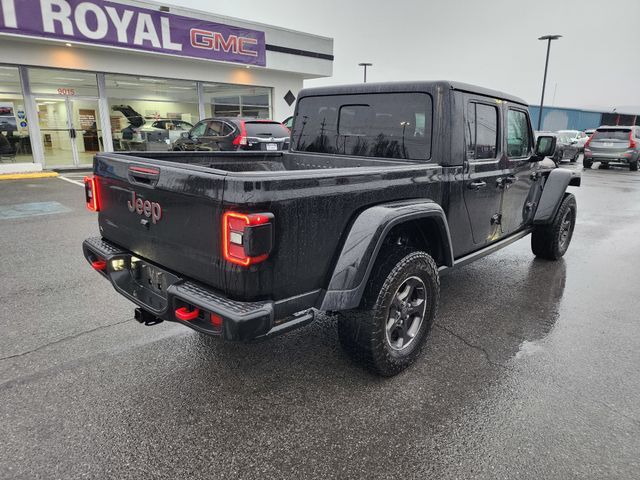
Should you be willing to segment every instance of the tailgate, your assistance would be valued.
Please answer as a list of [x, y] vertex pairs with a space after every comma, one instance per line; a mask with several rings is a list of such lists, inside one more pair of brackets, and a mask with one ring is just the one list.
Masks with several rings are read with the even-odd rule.
[[102, 236], [141, 257], [180, 274], [202, 281], [221, 290], [225, 288], [221, 262], [221, 245], [220, 226], [225, 174], [211, 170], [136, 157], [113, 154], [96, 155], [94, 170], [97, 178], [100, 203], [99, 224]]

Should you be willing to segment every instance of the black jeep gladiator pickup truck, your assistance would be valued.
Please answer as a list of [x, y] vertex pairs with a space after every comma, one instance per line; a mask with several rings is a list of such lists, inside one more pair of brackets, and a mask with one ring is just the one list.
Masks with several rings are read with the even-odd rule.
[[94, 160], [94, 176], [85, 178], [87, 207], [98, 212], [100, 236], [83, 241], [83, 253], [94, 269], [110, 280], [116, 290], [136, 304], [136, 319], [146, 324], [175, 320], [204, 334], [218, 335], [227, 340], [246, 341], [276, 335], [312, 321], [317, 310], [337, 313], [340, 343], [356, 359], [375, 372], [386, 376], [396, 374], [417, 358], [437, 313], [440, 275], [531, 234], [533, 254], [552, 261], [562, 257], [570, 243], [576, 219], [576, 200], [566, 187], [580, 184], [580, 178], [567, 170], [543, 167], [542, 159], [554, 153], [555, 137], [539, 136], [535, 145], [526, 102], [510, 95], [461, 83], [433, 82], [372, 84], [306, 89], [299, 93], [291, 136], [291, 149], [286, 152], [148, 152], [98, 154]]

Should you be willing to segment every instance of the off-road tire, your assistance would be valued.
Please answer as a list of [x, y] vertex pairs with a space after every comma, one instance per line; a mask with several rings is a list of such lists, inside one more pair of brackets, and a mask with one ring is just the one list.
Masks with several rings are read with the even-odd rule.
[[[398, 374], [414, 362], [419, 356], [433, 324], [438, 307], [440, 282], [436, 263], [431, 256], [424, 252], [402, 247], [388, 247], [381, 251], [373, 268], [360, 305], [357, 309], [338, 313], [338, 333], [340, 342], [343, 348], [355, 361], [376, 374], [387, 377]], [[424, 284], [426, 306], [419, 329], [411, 342], [401, 350], [394, 350], [387, 339], [387, 322], [389, 318], [391, 305], [401, 286], [413, 277], [418, 277]]]
[[592, 168], [593, 162], [591, 159], [587, 159], [583, 157], [583, 168], [588, 169]]
[[[577, 210], [577, 206], [575, 198], [573, 194], [565, 193], [564, 197], [556, 214], [552, 222], [546, 225], [536, 225], [532, 233], [531, 240], [531, 247], [533, 252], [537, 257], [549, 260], [558, 260], [565, 254], [571, 241], [575, 225]], [[566, 221], [569, 221], [569, 230], [566, 231], [567, 226]]]

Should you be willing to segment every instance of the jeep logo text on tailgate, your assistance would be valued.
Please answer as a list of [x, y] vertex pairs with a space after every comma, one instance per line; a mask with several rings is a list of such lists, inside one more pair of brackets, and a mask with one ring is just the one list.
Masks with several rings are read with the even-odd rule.
[[152, 219], [153, 224], [157, 223], [162, 217], [162, 209], [159, 203], [146, 200], [136, 196], [136, 192], [131, 192], [131, 199], [127, 202], [127, 206], [130, 212], [145, 216]]

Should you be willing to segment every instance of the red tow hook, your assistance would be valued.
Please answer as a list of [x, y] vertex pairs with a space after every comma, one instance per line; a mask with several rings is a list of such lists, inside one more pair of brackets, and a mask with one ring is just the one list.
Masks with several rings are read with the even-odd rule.
[[182, 307], [175, 310], [175, 315], [179, 320], [184, 321], [191, 321], [197, 318], [199, 314], [199, 309], [195, 308], [195, 309], [190, 311], [187, 307]]
[[92, 262], [91, 265], [94, 269], [100, 271], [104, 271], [106, 268], [107, 264], [108, 263], [104, 260], [99, 259]]

